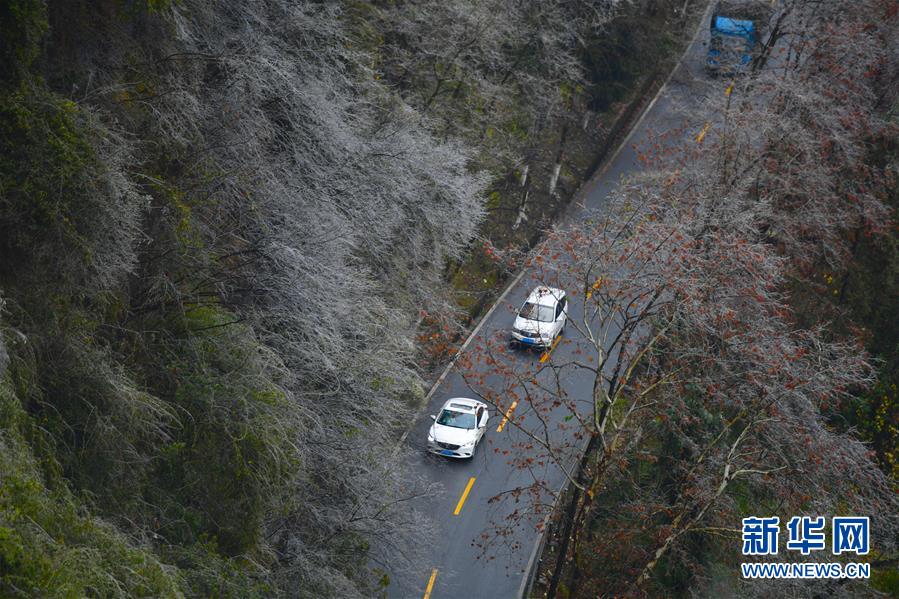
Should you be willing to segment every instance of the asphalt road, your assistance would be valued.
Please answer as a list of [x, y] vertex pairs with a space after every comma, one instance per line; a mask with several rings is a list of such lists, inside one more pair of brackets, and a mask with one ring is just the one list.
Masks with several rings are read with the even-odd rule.
[[[432, 517], [439, 530], [431, 546], [417, 548], [421, 562], [427, 565], [419, 572], [390, 573], [389, 597], [437, 599], [447, 597], [477, 599], [518, 597], [522, 590], [526, 566], [540, 537], [534, 525], [517, 526], [485, 553], [479, 545], [482, 535], [520, 505], [512, 501], [488, 503], [489, 498], [533, 482], [533, 477], [540, 477], [550, 489], [561, 489], [565, 478], [559, 468], [548, 464], [527, 470], [516, 468], [504, 452], [514, 452], [525, 438], [514, 425], [497, 430], [504, 416], [493, 411], [484, 440], [472, 460], [456, 461], [428, 454], [425, 449], [427, 431], [431, 423], [430, 414], [436, 414], [447, 398], [474, 395], [455, 369], [441, 383], [404, 441], [414, 450], [412, 468], [427, 480], [440, 483], [442, 493], [420, 500], [418, 507]], [[706, 15], [682, 61], [652, 105], [645, 112], [616, 156], [581, 190], [564, 220], [579, 220], [603, 208], [611, 191], [622, 179], [641, 169], [634, 146], [641, 147], [651, 136], [666, 132], [677, 132], [668, 143], [698, 143], [715, 132], [702, 113], [703, 98], [712, 93], [722, 93], [728, 82], [709, 79], [703, 72], [705, 44], [709, 40]], [[503, 337], [511, 326], [517, 309], [538, 282], [532, 273], [525, 273], [484, 321], [474, 341]], [[566, 391], [576, 397], [589, 398], [591, 381], [581, 376], [565, 381]], [[525, 366], [540, 359], [539, 353], [515, 352], [510, 358]], [[553, 351], [552, 360], [564, 359], [576, 344], [561, 343]], [[581, 319], [583, 307], [580, 301], [570, 303], [571, 318]], [[558, 426], [565, 412], [550, 413], [550, 426]], [[514, 414], [525, 421], [538, 415], [524, 412]], [[578, 335], [569, 325], [566, 336]]]

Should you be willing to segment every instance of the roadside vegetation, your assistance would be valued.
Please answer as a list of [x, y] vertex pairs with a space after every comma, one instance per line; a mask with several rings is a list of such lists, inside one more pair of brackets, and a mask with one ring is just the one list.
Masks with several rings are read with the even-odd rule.
[[[701, 119], [710, 124], [672, 153], [660, 139], [640, 148], [645, 172], [619, 188], [608, 209], [591, 222], [558, 230], [527, 260], [550, 286], [566, 288], [586, 316], [568, 322], [581, 332], [563, 341], [574, 349], [533, 363], [530, 370], [509, 367], [503, 338], [484, 342], [464, 365], [493, 364], [494, 370], [468, 369], [470, 385], [502, 411], [517, 400], [516, 413], [566, 410], [563, 427], [525, 427], [523, 415], [512, 421], [529, 439], [509, 458], [523, 470], [550, 460], [567, 469], [567, 493], [545, 487], [541, 480], [495, 499], [517, 502], [515, 511], [484, 538], [485, 552], [504, 542], [509, 526], [543, 525], [546, 514], [556, 513], [534, 595], [541, 597], [624, 596], [895, 596], [899, 530], [896, 469], [897, 427], [896, 365], [899, 312], [896, 272], [899, 108], [899, 11], [895, 2], [779, 2], [756, 70], [735, 80], [713, 79], [695, 92], [709, 98]], [[747, 581], [740, 578], [741, 517], [844, 515], [870, 516], [872, 580]], [[592, 398], [570, 395], [565, 383], [575, 377], [594, 381]], [[829, 552], [804, 559], [834, 560]], [[771, 559], [791, 561], [789, 551]]]
[[[611, 120], [650, 77], [632, 55], [668, 57], [684, 25], [683, 2], [303, 2], [211, 3], [188, 0], [10, 0], [0, 13], [0, 596], [50, 596], [371, 596], [387, 579], [361, 564], [401, 568], [429, 531], [426, 517], [410, 511], [405, 500], [429, 489], [406, 470], [395, 440], [423, 396], [420, 339], [459, 331], [456, 290], [503, 275], [478, 252], [485, 242], [517, 248], [534, 238], [588, 171]], [[486, 267], [473, 278], [461, 275], [480, 260]]]

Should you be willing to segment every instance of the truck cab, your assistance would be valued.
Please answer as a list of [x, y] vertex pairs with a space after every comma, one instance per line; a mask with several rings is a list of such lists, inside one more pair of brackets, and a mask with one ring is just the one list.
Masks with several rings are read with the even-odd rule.
[[764, 24], [765, 18], [754, 2], [740, 2], [731, 1], [717, 3], [710, 21], [710, 36], [706, 66], [709, 73], [715, 75], [719, 74], [732, 75], [747, 71], [755, 57], [760, 41], [760, 29]]

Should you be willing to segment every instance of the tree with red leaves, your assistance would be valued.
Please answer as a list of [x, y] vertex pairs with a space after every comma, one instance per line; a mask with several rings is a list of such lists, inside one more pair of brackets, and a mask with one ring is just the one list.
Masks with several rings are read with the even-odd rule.
[[[830, 423], [838, 405], [853, 392], [871, 385], [875, 377], [859, 340], [819, 321], [800, 326], [790, 291], [820, 268], [844, 264], [858, 235], [877, 235], [890, 226], [892, 216], [882, 200], [893, 173], [870, 159], [868, 140], [888, 126], [877, 113], [884, 94], [895, 94], [895, 83], [883, 69], [895, 64], [896, 15], [888, 2], [789, 2], [777, 12], [764, 68], [710, 100], [708, 110], [716, 116], [705, 144], [676, 153], [661, 147], [646, 164], [657, 169], [619, 188], [606, 210], [587, 223], [553, 231], [530, 260], [536, 280], [569, 291], [571, 332], [549, 356], [525, 365], [509, 356], [502, 339], [487, 340], [459, 362], [473, 391], [504, 412], [516, 401], [512, 424], [524, 440], [509, 459], [521, 469], [552, 462], [568, 480], [556, 536], [556, 563], [545, 583], [546, 595], [655, 595], [713, 585], [727, 593], [770, 594], [769, 582], [741, 583], [719, 574], [722, 565], [735, 577], [740, 518], [752, 515], [868, 515], [877, 534], [879, 560], [894, 555], [899, 509], [892, 483], [852, 432], [840, 431]], [[535, 519], [539, 524], [558, 497], [537, 476], [530, 487], [513, 489], [500, 498], [529, 499], [530, 507], [515, 510], [484, 543], [507, 537], [503, 530]], [[808, 580], [799, 590], [811, 594], [830, 583]]]

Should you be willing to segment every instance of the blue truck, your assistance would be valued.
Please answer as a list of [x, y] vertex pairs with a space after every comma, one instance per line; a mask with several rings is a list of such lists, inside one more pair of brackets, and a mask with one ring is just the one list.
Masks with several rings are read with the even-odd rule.
[[748, 71], [760, 45], [761, 29], [765, 26], [767, 19], [758, 2], [717, 2], [710, 21], [710, 36], [706, 66], [709, 73], [731, 75]]

